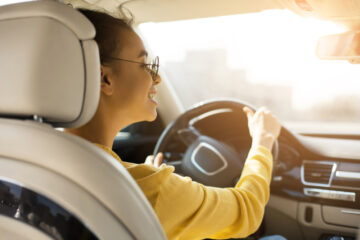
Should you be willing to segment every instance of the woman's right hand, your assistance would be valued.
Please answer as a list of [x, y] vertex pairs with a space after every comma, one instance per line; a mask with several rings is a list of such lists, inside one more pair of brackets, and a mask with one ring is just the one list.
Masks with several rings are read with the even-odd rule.
[[256, 146], [259, 145], [263, 146], [267, 148], [271, 151], [273, 144], [280, 134], [281, 126], [277, 119], [264, 107], [259, 108], [256, 112], [247, 107], [243, 107], [243, 111], [247, 114], [249, 131], [252, 138], [252, 146]]
[[144, 163], [145, 164], [154, 166], [158, 168], [162, 163], [163, 159], [163, 155], [162, 153], [158, 153], [155, 157], [152, 155], [147, 156], [147, 157]]

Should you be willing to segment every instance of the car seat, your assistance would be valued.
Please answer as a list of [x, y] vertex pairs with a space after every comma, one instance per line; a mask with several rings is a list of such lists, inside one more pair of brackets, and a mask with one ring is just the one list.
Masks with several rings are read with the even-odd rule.
[[125, 168], [110, 155], [88, 141], [56, 129], [67, 127], [78, 127], [90, 120], [96, 110], [100, 92], [100, 68], [98, 48], [94, 40], [95, 30], [90, 21], [75, 9], [59, 2], [47, 0], [19, 3], [0, 7], [0, 175], [0, 239], [166, 239], [160, 224], [145, 196]]

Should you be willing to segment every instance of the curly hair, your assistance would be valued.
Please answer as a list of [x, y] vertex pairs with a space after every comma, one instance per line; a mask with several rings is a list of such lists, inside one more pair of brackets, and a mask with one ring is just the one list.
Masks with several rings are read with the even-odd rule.
[[113, 56], [115, 52], [121, 51], [124, 46], [124, 42], [122, 37], [124, 34], [128, 34], [128, 30], [134, 31], [132, 27], [134, 21], [134, 17], [128, 9], [123, 6], [126, 2], [119, 5], [118, 10], [118, 18], [102, 11], [79, 8], [77, 9], [91, 21], [95, 28], [96, 32], [95, 40], [98, 44], [101, 64], [105, 65], [113, 61], [109, 58], [106, 58], [106, 56]]

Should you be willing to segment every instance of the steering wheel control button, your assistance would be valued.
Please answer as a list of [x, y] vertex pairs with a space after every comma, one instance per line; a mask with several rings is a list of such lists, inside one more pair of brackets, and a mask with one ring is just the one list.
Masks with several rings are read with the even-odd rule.
[[356, 194], [353, 192], [349, 192], [330, 190], [321, 189], [309, 188], [304, 188], [304, 193], [306, 196], [315, 197], [326, 199], [342, 200], [345, 201], [355, 202], [355, 200]]
[[191, 157], [191, 160], [194, 166], [201, 172], [206, 175], [211, 176], [216, 174], [224, 170], [227, 166], [227, 162], [220, 152], [215, 149], [214, 147], [207, 143], [203, 142], [201, 142], [195, 149]]

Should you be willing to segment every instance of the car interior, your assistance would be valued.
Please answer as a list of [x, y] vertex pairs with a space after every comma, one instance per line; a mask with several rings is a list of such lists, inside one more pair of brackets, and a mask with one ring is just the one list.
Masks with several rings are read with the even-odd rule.
[[[41, 0], [25, 1], [15, 0], [0, 4], [0, 71], [2, 75], [0, 83], [0, 231], [1, 239], [166, 239], [160, 223], [143, 193], [123, 166], [109, 155], [86, 140], [65, 133], [60, 129], [80, 126], [90, 120], [96, 110], [99, 97], [100, 74], [98, 49], [94, 40], [95, 30], [89, 20], [78, 11], [78, 7], [101, 10], [119, 18], [118, 7], [122, 0]], [[333, 127], [325, 130], [314, 125], [299, 130], [291, 125], [283, 124], [280, 136], [272, 150], [274, 165], [270, 199], [266, 207], [263, 222], [257, 231], [246, 239], [257, 239], [264, 236], [281, 235], [288, 239], [323, 240], [360, 239], [360, 131], [350, 127], [345, 130]], [[251, 145], [246, 116], [242, 110], [244, 106], [256, 109], [258, 105], [240, 98], [219, 97], [202, 101], [188, 107], [183, 104], [169, 74], [160, 68], [162, 82], [158, 87], [158, 118], [153, 122], [139, 122], [121, 130], [114, 141], [113, 150], [124, 160], [136, 163], [143, 163], [147, 155], [164, 152], [164, 163], [175, 167], [175, 172], [209, 186], [222, 187], [232, 187], [240, 177], [244, 162]], [[360, 67], [360, 0], [247, 0], [237, 1], [195, 0], [172, 1], [164, 0], [128, 1], [125, 5], [135, 17], [135, 29], [141, 33], [140, 24], [184, 21], [224, 16], [245, 15], [276, 10], [286, 10], [304, 19], [317, 19], [338, 24], [346, 28], [345, 32], [324, 36], [318, 40], [316, 50], [312, 53], [324, 61], [334, 60]], [[155, 54], [145, 36], [143, 41], [151, 54]]]

